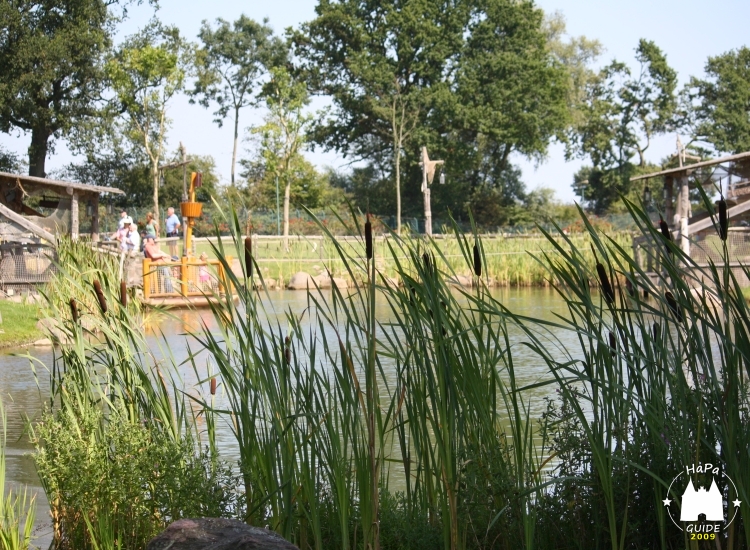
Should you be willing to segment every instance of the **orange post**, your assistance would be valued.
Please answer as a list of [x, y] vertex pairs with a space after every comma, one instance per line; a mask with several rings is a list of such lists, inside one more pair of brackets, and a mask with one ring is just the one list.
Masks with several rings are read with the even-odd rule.
[[147, 258], [143, 260], [143, 297], [145, 302], [150, 298], [151, 290], [151, 277], [150, 268], [151, 260]]
[[181, 259], [181, 278], [180, 276], [181, 284], [181, 292], [183, 296], [187, 297], [188, 293], [188, 258], [184, 256]]

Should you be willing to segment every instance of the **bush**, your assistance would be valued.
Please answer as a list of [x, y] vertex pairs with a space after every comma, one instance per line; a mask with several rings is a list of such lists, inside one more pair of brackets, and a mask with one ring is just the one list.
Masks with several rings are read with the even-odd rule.
[[58, 548], [82, 549], [93, 547], [87, 523], [98, 527], [92, 531], [104, 538], [103, 524], [117, 543], [116, 547], [137, 550], [173, 521], [185, 517], [229, 517], [237, 514], [238, 496], [232, 488], [237, 486], [229, 468], [214, 464], [206, 453], [195, 454], [192, 438], [186, 436], [177, 442], [162, 430], [139, 423], [128, 422], [118, 410], [107, 417], [99, 410], [87, 407], [75, 413], [69, 407], [55, 414], [46, 413], [35, 430], [35, 443], [38, 449], [35, 459], [39, 475], [49, 499]]

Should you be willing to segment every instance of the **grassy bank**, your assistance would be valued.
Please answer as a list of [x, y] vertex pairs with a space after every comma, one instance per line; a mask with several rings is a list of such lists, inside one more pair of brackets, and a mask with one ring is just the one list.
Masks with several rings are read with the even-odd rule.
[[[472, 289], [450, 289], [446, 246], [398, 238], [371, 256], [369, 242], [332, 242], [345, 274], [366, 284], [347, 293], [309, 291], [306, 311], [275, 322], [262, 295], [252, 289], [261, 263], [248, 258], [239, 276], [229, 272], [240, 303], [228, 298], [213, 305], [213, 322], [195, 333], [189, 357], [180, 365], [153, 358], [129, 308], [118, 305], [113, 283], [102, 284], [103, 300], [111, 307], [91, 310], [89, 327], [60, 310], [68, 341], [50, 372], [50, 408], [34, 428], [38, 471], [52, 508], [58, 549], [143, 549], [150, 537], [176, 518], [216, 514], [272, 529], [305, 550], [352, 550], [651, 549], [702, 548], [674, 523], [686, 483], [685, 468], [711, 462], [734, 483], [717, 476], [725, 503], [739, 502], [736, 518], [711, 539], [711, 546], [736, 550], [750, 546], [750, 411], [750, 309], [730, 269], [710, 271], [706, 278], [693, 276], [691, 259], [660, 234], [642, 212], [632, 211], [641, 232], [658, 245], [648, 248], [664, 268], [653, 281], [628, 255], [619, 242], [590, 228], [586, 241], [564, 235], [549, 236], [544, 273], [568, 308], [552, 321], [514, 314], [486, 290], [492, 257], [482, 239], [455, 233], [455, 251], [476, 282]], [[236, 468], [230, 469], [217, 445], [219, 425], [231, 431]], [[377, 255], [387, 256], [404, 287], [385, 285]], [[235, 219], [231, 242], [223, 252], [245, 259], [245, 243]], [[528, 388], [518, 383], [529, 364], [543, 368]], [[176, 373], [193, 368], [197, 385], [184, 389]], [[550, 388], [546, 408], [530, 402], [539, 387]], [[376, 294], [387, 303], [388, 322], [375, 318]], [[694, 467], [690, 482], [705, 489], [712, 480]], [[404, 481], [395, 491], [393, 473]]]
[[43, 333], [37, 329], [36, 325], [39, 319], [40, 311], [39, 306], [32, 304], [19, 303], [8, 300], [0, 300], [0, 315], [2, 315], [2, 324], [0, 324], [0, 348], [20, 346], [31, 343], [39, 339], [45, 337]]
[[[484, 236], [482, 240], [486, 263], [484, 267], [490, 286], [547, 286], [549, 282], [549, 263], [544, 255], [559, 256], [554, 244], [564, 242], [565, 246], [573, 246], [579, 249], [585, 262], [593, 268], [594, 260], [590, 247], [592, 242], [588, 233], [578, 233], [569, 236], [564, 240], [558, 236], [551, 240], [543, 235], [505, 237], [501, 236]], [[253, 246], [255, 259], [265, 278], [269, 277], [285, 285], [294, 273], [303, 271], [315, 276], [329, 271], [336, 277], [350, 278], [345, 262], [339, 255], [340, 249], [361, 261], [364, 248], [362, 238], [338, 238], [335, 243], [328, 237], [299, 236], [289, 238], [289, 250], [285, 249], [281, 238], [255, 237]], [[440, 236], [434, 240], [434, 251], [441, 268], [452, 275], [471, 276], [471, 271], [465, 261], [457, 237], [449, 234]], [[392, 254], [390, 248], [395, 239], [381, 237], [374, 240], [375, 263], [384, 276], [396, 277], [399, 271], [398, 262], [402, 263], [408, 259], [405, 255]], [[612, 239], [627, 252], [631, 249], [632, 238], [629, 232], [609, 233]], [[216, 240], [197, 242], [196, 254], [206, 253], [210, 257], [215, 257]], [[422, 238], [414, 238], [414, 247], [422, 242]]]

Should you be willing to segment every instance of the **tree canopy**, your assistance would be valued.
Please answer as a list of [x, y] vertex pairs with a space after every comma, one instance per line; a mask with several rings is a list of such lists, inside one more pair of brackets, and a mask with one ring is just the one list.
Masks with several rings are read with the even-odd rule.
[[738, 49], [708, 59], [705, 67], [706, 79], [692, 78], [689, 83], [687, 92], [690, 103], [690, 112], [691, 132], [696, 139], [707, 142], [720, 152], [738, 153], [750, 150], [750, 49], [744, 46]]
[[256, 92], [261, 88], [261, 77], [274, 67], [282, 66], [287, 61], [287, 47], [281, 39], [274, 36], [266, 18], [261, 24], [243, 15], [232, 24], [222, 19], [216, 19], [217, 26], [215, 30], [204, 20], [198, 36], [203, 45], [197, 52], [196, 59], [197, 75], [191, 95], [203, 106], [207, 108], [214, 102], [218, 107], [214, 114], [216, 123], [221, 127], [225, 118], [231, 113], [233, 117], [234, 135], [231, 169], [231, 184], [235, 185], [235, 168], [239, 135], [239, 113], [242, 108], [255, 104], [257, 100]]
[[0, 5], [0, 19], [3, 23], [0, 38], [0, 131], [9, 132], [15, 129], [31, 133], [31, 143], [28, 150], [29, 175], [45, 176], [45, 162], [52, 139], [65, 134], [80, 119], [93, 114], [104, 84], [103, 57], [111, 46], [111, 35], [116, 18], [109, 10], [119, 3], [102, 0], [4, 0]]

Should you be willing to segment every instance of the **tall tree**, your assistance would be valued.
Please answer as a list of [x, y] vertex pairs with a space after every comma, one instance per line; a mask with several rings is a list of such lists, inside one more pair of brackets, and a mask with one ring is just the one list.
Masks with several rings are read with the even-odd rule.
[[316, 8], [317, 17], [292, 35], [296, 50], [302, 60], [307, 79], [314, 92], [333, 97], [334, 116], [318, 122], [311, 138], [326, 149], [335, 149], [347, 156], [366, 158], [387, 148], [392, 155], [396, 200], [397, 232], [401, 225], [401, 161], [405, 148], [414, 146], [410, 140], [430, 109], [431, 99], [439, 90], [449, 60], [460, 46], [467, 10], [457, 8], [452, 0], [386, 0], [378, 3], [361, 0], [322, 0]]
[[212, 103], [216, 103], [215, 122], [221, 127], [228, 114], [232, 111], [234, 126], [234, 135], [231, 168], [231, 184], [235, 185], [235, 169], [238, 143], [239, 113], [242, 108], [252, 105], [256, 100], [256, 91], [260, 86], [260, 78], [270, 68], [283, 65], [287, 57], [287, 49], [282, 40], [274, 36], [266, 18], [261, 24], [241, 14], [239, 19], [232, 24], [222, 19], [217, 19], [217, 28], [214, 29], [204, 20], [199, 35], [203, 45], [196, 55], [197, 78], [191, 95], [199, 98], [198, 102], [206, 108]]
[[[581, 110], [583, 121], [571, 130], [567, 153], [569, 157], [589, 158], [593, 165], [592, 174], [596, 175], [597, 189], [597, 211], [604, 211], [623, 193], [627, 193], [634, 166], [643, 168], [647, 163], [645, 155], [654, 136], [664, 133], [673, 127], [677, 103], [676, 90], [677, 74], [669, 65], [665, 55], [653, 42], [641, 39], [636, 50], [636, 58], [640, 66], [635, 76], [625, 63], [614, 61], [602, 70], [596, 79], [588, 85], [586, 101]], [[573, 185], [577, 193], [585, 192], [582, 183], [586, 178], [582, 175]]]
[[127, 127], [126, 131], [134, 143], [138, 144], [149, 160], [151, 181], [153, 186], [153, 199], [154, 215], [158, 220], [159, 204], [159, 165], [164, 153], [166, 135], [170, 122], [167, 116], [167, 107], [171, 99], [182, 89], [187, 72], [192, 63], [190, 48], [183, 40], [175, 27], [165, 27], [158, 23], [152, 23], [143, 30], [127, 40], [107, 64], [107, 70], [112, 86], [116, 93], [126, 120]]
[[31, 142], [28, 151], [29, 175], [45, 177], [45, 163], [53, 138], [66, 134], [80, 119], [93, 114], [104, 82], [102, 67], [103, 56], [111, 45], [111, 35], [120, 16], [111, 10], [129, 4], [115, 0], [3, 0], [0, 4], [0, 75], [0, 131], [7, 132], [16, 129], [31, 133]]
[[265, 167], [265, 172], [279, 179], [284, 189], [283, 216], [283, 232], [285, 249], [288, 249], [289, 221], [289, 210], [292, 186], [298, 168], [302, 160], [301, 151], [306, 139], [306, 133], [313, 116], [304, 111], [310, 101], [305, 84], [294, 79], [285, 68], [278, 67], [271, 70], [271, 79], [264, 87], [263, 95], [268, 111], [264, 124], [253, 129], [253, 132], [260, 136], [261, 144], [261, 153]]
[[738, 49], [708, 59], [705, 67], [706, 79], [691, 78], [685, 93], [689, 102], [690, 131], [695, 138], [709, 143], [719, 152], [738, 153], [750, 150], [750, 48], [744, 46]]

